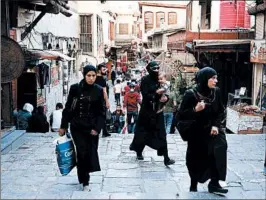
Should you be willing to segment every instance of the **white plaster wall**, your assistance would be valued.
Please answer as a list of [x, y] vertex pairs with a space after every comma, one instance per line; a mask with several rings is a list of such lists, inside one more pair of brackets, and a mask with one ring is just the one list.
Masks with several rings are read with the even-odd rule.
[[[118, 39], [130, 39], [135, 36], [136, 36], [136, 31], [134, 35], [133, 33], [132, 27], [133, 25], [135, 26], [134, 20], [135, 22], [136, 20], [136, 18], [132, 16], [134, 15], [126, 16], [125, 16], [121, 15], [123, 16], [118, 16], [115, 25], [116, 23], [115, 38]], [[128, 33], [127, 35], [123, 35], [119, 34], [119, 24], [123, 24], [124, 23], [128, 24]]]
[[142, 21], [141, 28], [144, 42], [145, 41], [147, 41], [147, 33], [145, 33], [145, 22], [144, 13], [148, 11], [150, 11], [154, 13], [154, 20], [153, 18], [154, 24], [154, 30], [156, 27], [156, 12], [164, 12], [165, 14], [165, 27], [169, 26], [168, 25], [168, 13], [171, 12], [176, 12], [177, 14], [177, 26], [181, 27], [185, 27], [186, 23], [186, 9], [176, 8], [169, 8], [159, 7], [147, 6], [143, 6], [142, 9]]
[[[97, 58], [99, 62], [103, 62], [104, 54], [104, 53], [103, 49], [99, 50], [97, 47], [97, 15], [102, 18], [103, 22], [103, 26], [104, 24], [104, 18], [106, 18], [106, 13], [102, 12], [108, 9], [108, 3], [104, 4], [101, 4], [100, 1], [77, 1], [78, 5], [78, 13], [81, 14], [92, 14], [92, 34], [93, 46], [93, 50], [92, 55], [96, 57]], [[106, 40], [106, 36], [107, 35], [103, 36], [103, 40], [105, 38]], [[106, 21], [105, 24], [106, 26]]]
[[[202, 32], [206, 31], [211, 32], [209, 31], [214, 32], [218, 30], [220, 25], [220, 1], [212, 1], [211, 12], [211, 28], [207, 30], [201, 30]], [[201, 24], [201, 6], [199, 5], [199, 1], [193, 1], [192, 4], [192, 32], [197, 32], [198, 30], [198, 24]]]
[[62, 81], [59, 81], [61, 82], [57, 85], [52, 87], [50, 87], [50, 91], [49, 92], [49, 87], [46, 87], [46, 103], [47, 111], [46, 115], [48, 118], [55, 109], [56, 103], [60, 102], [64, 104], [65, 103], [63, 99], [63, 90]]
[[252, 100], [252, 104], [255, 105], [256, 99], [258, 95], [261, 81], [262, 81], [263, 65], [263, 64], [258, 63], [254, 63], [253, 66], [253, 85]]
[[[79, 38], [79, 18], [78, 14], [74, 11], [77, 10], [77, 2], [73, 1], [69, 1], [69, 4], [73, 11], [72, 12], [71, 10], [72, 15], [71, 17], [67, 17], [61, 14], [61, 13], [56, 15], [54, 14], [45, 14], [43, 18], [41, 19], [28, 36], [30, 37], [30, 42], [28, 38], [24, 39], [26, 40], [21, 41], [21, 33], [23, 33], [25, 29], [21, 28], [17, 28], [17, 40], [22, 42], [20, 42], [21, 45], [25, 45], [29, 48], [43, 49], [42, 38], [40, 34], [41, 33], [49, 33], [49, 32], [56, 36], [67, 37], [72, 37]], [[23, 26], [28, 22], [30, 22], [34, 20], [40, 13], [41, 12], [35, 12], [35, 14], [33, 14], [32, 18], [27, 19], [23, 14], [26, 10], [19, 8], [18, 15], [18, 27], [22, 27]], [[33, 11], [30, 12], [34, 13]]]

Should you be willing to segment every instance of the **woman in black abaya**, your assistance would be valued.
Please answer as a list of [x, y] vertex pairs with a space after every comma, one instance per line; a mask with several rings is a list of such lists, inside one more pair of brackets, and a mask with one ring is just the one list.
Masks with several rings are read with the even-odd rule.
[[151, 61], [146, 68], [149, 74], [142, 78], [140, 87], [141, 93], [143, 98], [135, 130], [134, 138], [130, 146], [130, 150], [136, 151], [138, 160], [144, 160], [142, 153], [146, 145], [156, 150], [159, 156], [164, 156], [164, 164], [167, 166], [175, 163], [175, 161], [170, 159], [168, 155], [168, 151], [167, 144], [165, 127], [164, 122], [164, 117], [163, 112], [157, 113], [156, 107], [157, 108], [156, 104], [161, 102], [165, 102], [169, 99], [167, 97], [165, 98], [155, 92], [159, 87], [158, 77], [159, 67], [158, 63], [154, 61]]
[[77, 154], [77, 169], [79, 182], [83, 184], [83, 191], [89, 191], [89, 187], [90, 172], [101, 171], [100, 167], [98, 155], [98, 148], [99, 134], [103, 126], [105, 118], [105, 108], [104, 93], [102, 87], [94, 83], [96, 79], [96, 68], [91, 65], [86, 65], [83, 70], [84, 79], [79, 83], [72, 85], [69, 93], [65, 108], [62, 115], [61, 129], [59, 131], [59, 135], [63, 136], [68, 128], [68, 124], [70, 123], [70, 128], [73, 139], [76, 146]]
[[197, 184], [206, 182], [209, 178], [211, 180], [208, 186], [209, 192], [227, 193], [229, 191], [221, 187], [219, 183], [219, 179], [225, 181], [226, 177], [227, 163], [227, 143], [225, 134], [221, 128], [221, 124], [225, 117], [224, 107], [221, 98], [220, 89], [216, 87], [217, 82], [217, 74], [215, 70], [209, 67], [205, 67], [197, 72], [196, 78], [197, 84], [196, 89], [191, 90], [187, 90], [183, 98], [180, 108], [180, 120], [195, 120], [189, 131], [187, 152], [186, 157], [186, 162], [191, 180], [190, 192], [194, 192], [197, 191]]

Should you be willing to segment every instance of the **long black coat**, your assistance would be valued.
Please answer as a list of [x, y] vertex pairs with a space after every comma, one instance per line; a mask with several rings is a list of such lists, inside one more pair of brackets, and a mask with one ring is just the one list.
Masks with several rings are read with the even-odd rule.
[[[90, 133], [92, 129], [99, 133], [103, 127], [104, 122], [105, 118], [105, 106], [104, 102], [103, 89], [99, 85], [95, 84], [90, 87], [89, 88], [82, 80], [80, 84], [75, 84], [71, 86], [68, 98], [62, 116], [61, 128], [68, 128], [68, 124], [70, 121], [70, 128], [73, 139], [76, 146], [77, 151], [78, 163], [78, 168], [81, 167], [89, 172], [101, 171], [100, 167], [98, 155], [98, 149], [99, 135], [95, 136], [91, 135]], [[74, 107], [73, 101], [75, 97], [79, 97]], [[87, 87], [84, 87], [85, 84]]]
[[[190, 177], [197, 180], [198, 182], [203, 183], [211, 178], [211, 166], [215, 165], [218, 177], [217, 178], [224, 181], [226, 177], [227, 161], [227, 143], [225, 134], [221, 128], [221, 124], [225, 117], [224, 107], [221, 100], [220, 89], [216, 88], [214, 96], [215, 96], [214, 101], [207, 105], [203, 111], [197, 112], [193, 110], [200, 99], [196, 98], [196, 97], [191, 90], [187, 90], [185, 94], [182, 102], [180, 108], [180, 119], [185, 120], [195, 120], [196, 122], [190, 130], [186, 158], [186, 163], [189, 171]], [[212, 126], [216, 126], [219, 130], [219, 134], [216, 136], [211, 136], [210, 134]]]
[[164, 117], [162, 112], [157, 114], [155, 108], [156, 108], [155, 104], [158, 104], [161, 96], [156, 94], [156, 90], [159, 88], [159, 84], [156, 79], [152, 79], [150, 75], [144, 76], [141, 81], [141, 85], [140, 88], [143, 98], [140, 110], [138, 119], [136, 125], [134, 137], [133, 141], [131, 145], [131, 149], [141, 153], [146, 144], [147, 145], [152, 148], [158, 150], [158, 155], [163, 155], [163, 152], [167, 150], [166, 133], [164, 123]]

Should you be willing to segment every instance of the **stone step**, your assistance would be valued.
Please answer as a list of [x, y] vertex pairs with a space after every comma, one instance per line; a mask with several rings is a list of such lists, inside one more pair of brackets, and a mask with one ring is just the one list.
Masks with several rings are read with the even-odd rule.
[[12, 150], [14, 150], [20, 147], [24, 142], [24, 137], [26, 130], [13, 130], [13, 131], [3, 135], [1, 138], [1, 154], [6, 154]]

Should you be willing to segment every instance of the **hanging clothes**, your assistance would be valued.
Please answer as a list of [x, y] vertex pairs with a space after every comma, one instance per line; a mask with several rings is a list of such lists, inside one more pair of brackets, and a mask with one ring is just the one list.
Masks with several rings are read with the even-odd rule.
[[44, 63], [42, 63], [36, 66], [37, 68], [37, 76], [38, 82], [40, 89], [44, 89], [44, 85], [49, 85], [50, 81], [49, 77], [49, 73], [50, 67]]

